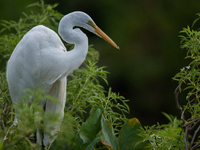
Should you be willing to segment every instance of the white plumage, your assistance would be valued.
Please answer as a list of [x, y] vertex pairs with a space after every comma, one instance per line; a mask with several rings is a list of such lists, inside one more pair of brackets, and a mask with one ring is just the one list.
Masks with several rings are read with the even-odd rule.
[[[29, 88], [31, 89], [37, 86], [46, 91], [46, 93], [57, 98], [60, 102], [61, 105], [53, 103], [47, 99], [44, 104], [42, 104], [46, 111], [54, 112], [60, 114], [60, 117], [55, 125], [53, 123], [54, 129], [47, 132], [49, 133], [44, 133], [44, 137], [43, 141], [40, 137], [39, 129], [37, 135], [37, 139], [38, 143], [45, 145], [52, 143], [55, 140], [56, 136], [50, 137], [50, 135], [53, 135], [60, 130], [60, 125], [62, 121], [64, 114], [64, 110], [66, 98], [66, 87], [67, 81], [66, 77], [81, 65], [85, 59], [88, 51], [88, 39], [86, 35], [78, 28], [73, 27], [82, 27], [88, 30], [101, 37], [115, 47], [118, 48], [116, 44], [102, 31], [97, 27], [92, 19], [86, 14], [82, 12], [77, 11], [64, 16], [60, 21], [58, 30], [60, 35], [64, 41], [75, 45], [74, 49], [68, 52], [67, 52], [65, 47], [58, 35], [52, 30], [42, 25], [38, 25], [25, 34], [14, 50], [7, 64], [7, 77], [11, 98], [13, 103], [20, 103], [21, 101], [20, 97], [24, 96], [22, 92], [25, 89]], [[19, 120], [16, 116], [13, 124], [17, 124]], [[51, 122], [45, 123], [44, 124], [48, 129], [48, 124]]]

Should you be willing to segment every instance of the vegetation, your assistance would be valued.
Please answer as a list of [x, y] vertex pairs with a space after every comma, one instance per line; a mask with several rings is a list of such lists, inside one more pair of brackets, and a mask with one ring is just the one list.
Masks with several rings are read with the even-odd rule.
[[[142, 127], [138, 119], [134, 118], [130, 119], [126, 119], [126, 114], [129, 113], [129, 107], [125, 98], [119, 94], [114, 93], [110, 87], [106, 92], [100, 82], [102, 79], [108, 86], [107, 76], [108, 72], [105, 71], [105, 67], [97, 67], [99, 53], [90, 45], [88, 54], [86, 60], [80, 69], [77, 70], [68, 77], [67, 94], [67, 100], [65, 110], [65, 114], [58, 137], [52, 145], [45, 147], [45, 149], [61, 149], [65, 150], [100, 149], [126, 150], [139, 149], [174, 149], [184, 149], [191, 150], [200, 146], [197, 135], [200, 129], [199, 82], [200, 74], [199, 63], [200, 59], [199, 48], [200, 35], [199, 31], [195, 31], [187, 27], [180, 32], [187, 35], [181, 35], [181, 40], [182, 48], [187, 50], [187, 58], [192, 60], [190, 64], [179, 71], [173, 79], [178, 81], [178, 86], [175, 91], [176, 102], [177, 106], [181, 113], [180, 120], [170, 115], [163, 113], [169, 120], [168, 124], [148, 126]], [[27, 7], [39, 7], [41, 11], [39, 14], [32, 13], [28, 14], [23, 13], [24, 16], [17, 22], [13, 21], [2, 21], [1, 25], [3, 26], [0, 37], [0, 61], [1, 65], [0, 80], [0, 149], [40, 149], [40, 145], [35, 142], [35, 135], [36, 129], [44, 129], [43, 124], [39, 123], [38, 119], [54, 122], [57, 116], [53, 114], [44, 115], [44, 110], [37, 105], [40, 102], [47, 98], [56, 103], [56, 99], [47, 95], [42, 91], [38, 89], [27, 89], [23, 98], [23, 103], [12, 106], [6, 79], [6, 63], [15, 47], [22, 37], [27, 32], [35, 25], [42, 24], [52, 29], [57, 32], [58, 23], [63, 15], [53, 9], [58, 5], [46, 5], [41, 1], [30, 5]], [[19, 111], [19, 117], [22, 121], [16, 126], [12, 126], [14, 115], [14, 107]], [[184, 104], [180, 104], [179, 99], [180, 93], [187, 93], [186, 99], [181, 101]], [[32, 99], [36, 100], [30, 107], [28, 103]], [[65, 44], [69, 49], [73, 45]], [[6, 30], [8, 34], [3, 34]]]
[[[175, 91], [176, 103], [178, 109], [180, 110], [181, 114], [181, 119], [183, 122], [182, 128], [184, 129], [184, 144], [186, 149], [191, 150], [195, 149], [200, 144], [199, 140], [198, 133], [200, 130], [200, 105], [199, 94], [200, 90], [199, 88], [200, 70], [199, 66], [200, 62], [200, 50], [199, 46], [200, 36], [200, 32], [198, 31], [192, 30], [189, 26], [186, 28], [182, 28], [184, 29], [180, 32], [182, 33], [186, 35], [186, 36], [182, 35], [180, 36], [182, 40], [181, 41], [181, 47], [186, 50], [187, 50], [187, 53], [186, 58], [191, 59], [191, 61], [189, 65], [182, 68], [180, 72], [176, 74], [176, 75], [173, 79], [177, 81], [178, 81], [178, 86]], [[186, 93], [185, 103], [182, 106], [179, 101], [179, 97], [180, 93], [184, 93], [182, 92]], [[200, 13], [197, 14], [199, 17], [194, 21], [193, 26], [200, 18]]]

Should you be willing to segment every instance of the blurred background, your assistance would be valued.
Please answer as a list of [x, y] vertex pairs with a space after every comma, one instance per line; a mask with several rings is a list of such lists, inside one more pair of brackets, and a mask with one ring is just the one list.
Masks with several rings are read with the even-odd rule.
[[[137, 117], [143, 125], [152, 125], [158, 123], [167, 123], [168, 121], [161, 112], [165, 112], [173, 115], [179, 117], [179, 112], [176, 107], [174, 97], [174, 91], [178, 82], [172, 81], [172, 77], [183, 67], [189, 63], [189, 60], [184, 59], [187, 51], [180, 49], [180, 43], [179, 32], [188, 25], [191, 26], [194, 20], [197, 18], [196, 13], [200, 13], [200, 0], [190, 0], [133, 0], [103, 0], [99, 1], [89, 0], [44, 0], [46, 4], [51, 4], [60, 3], [56, 9], [63, 14], [66, 14], [78, 10], [83, 11], [90, 15], [99, 27], [116, 42], [120, 49], [119, 51], [98, 37], [87, 32], [90, 44], [94, 44], [94, 48], [100, 52], [100, 57], [99, 66], [107, 66], [106, 70], [109, 72], [108, 79], [109, 84], [114, 92], [119, 93], [126, 98], [130, 100], [128, 104], [130, 108], [130, 114], [127, 115], [128, 118]], [[28, 0], [24, 1], [16, 0], [0, 0], [0, 20], [13, 20], [18, 21], [23, 12], [30, 14], [30, 8], [26, 8], [27, 5], [37, 2], [39, 0]], [[193, 28], [197, 30], [200, 26], [200, 23], [198, 21]], [[106, 89], [109, 87], [102, 83]]]

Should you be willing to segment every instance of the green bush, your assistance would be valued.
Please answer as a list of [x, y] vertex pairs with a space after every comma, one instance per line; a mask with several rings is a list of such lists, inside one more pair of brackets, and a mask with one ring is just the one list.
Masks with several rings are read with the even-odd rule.
[[[37, 14], [33, 13], [29, 15], [23, 13], [24, 16], [17, 22], [13, 21], [2, 21], [1, 25], [4, 27], [1, 31], [0, 41], [1, 69], [0, 87], [1, 92], [0, 99], [1, 123], [2, 127], [0, 131], [1, 132], [0, 149], [34, 149], [40, 147], [34, 141], [34, 134], [37, 128], [43, 129], [42, 124], [37, 124], [37, 119], [46, 119], [53, 120], [52, 113], [50, 117], [44, 115], [44, 110], [37, 105], [38, 103], [47, 98], [56, 101], [55, 99], [45, 95], [43, 91], [36, 89], [27, 89], [22, 103], [16, 105], [21, 121], [16, 128], [12, 123], [14, 115], [14, 111], [11, 102], [5, 75], [6, 63], [15, 47], [26, 32], [36, 25], [42, 24], [52, 29], [57, 32], [58, 23], [63, 15], [52, 9], [58, 5], [46, 5], [43, 1], [29, 5], [28, 7], [39, 7], [41, 11]], [[65, 111], [65, 114], [59, 135], [55, 142], [48, 148], [57, 149], [65, 147], [68, 149], [74, 149], [81, 139], [78, 135], [82, 128], [87, 117], [94, 113], [96, 109], [101, 108], [101, 114], [104, 114], [104, 117], [109, 120], [114, 128], [115, 133], [118, 134], [119, 130], [127, 119], [124, 114], [129, 112], [129, 108], [124, 97], [112, 92], [111, 87], [107, 93], [98, 81], [103, 79], [108, 85], [106, 77], [108, 72], [104, 71], [104, 67], [98, 67], [96, 64], [98, 60], [99, 56], [98, 52], [90, 45], [86, 60], [80, 69], [77, 70], [68, 77], [67, 94], [67, 99]], [[36, 100], [29, 108], [28, 101], [32, 99]], [[99, 139], [92, 143], [99, 145], [100, 140]], [[10, 32], [6, 34], [3, 34], [5, 30]], [[67, 44], [65, 45], [71, 48], [71, 45]], [[92, 137], [96, 138], [97, 133]], [[34, 113], [36, 110], [38, 113]]]
[[[55, 141], [52, 145], [45, 147], [45, 149], [62, 150], [102, 149], [125, 150], [154, 149], [159, 150], [163, 149], [174, 150], [184, 149], [191, 150], [199, 147], [200, 143], [197, 134], [200, 129], [200, 105], [199, 101], [200, 83], [199, 84], [200, 74], [199, 63], [200, 57], [200, 32], [192, 30], [188, 27], [181, 31], [181, 40], [181, 47], [187, 50], [187, 57], [193, 61], [187, 66], [183, 68], [172, 78], [178, 82], [178, 86], [175, 91], [176, 104], [181, 113], [180, 119], [164, 113], [162, 114], [169, 119], [169, 123], [161, 125], [158, 123], [157, 125], [142, 127], [137, 118], [127, 119], [125, 114], [129, 112], [129, 107], [125, 98], [118, 93], [114, 93], [110, 87], [106, 92], [101, 84], [100, 86], [100, 81], [104, 81], [108, 86], [107, 76], [108, 72], [105, 71], [105, 67], [98, 67], [97, 64], [99, 57], [99, 53], [90, 44], [87, 58], [81, 67], [68, 77], [67, 92], [67, 99], [65, 107], [65, 113], [61, 128]], [[13, 106], [10, 97], [6, 77], [6, 63], [15, 47], [25, 33], [38, 24], [42, 24], [52, 29], [57, 33], [58, 22], [64, 16], [53, 9], [58, 5], [47, 5], [42, 1], [30, 5], [27, 7], [39, 7], [39, 13], [24, 14], [18, 21], [1, 21], [2, 27], [0, 38], [0, 105], [0, 150], [7, 149], [42, 149], [35, 141], [35, 133], [37, 129], [41, 130], [45, 130], [43, 125], [38, 120], [48, 120], [54, 123], [57, 114], [50, 114], [44, 115], [44, 110], [37, 104], [47, 98], [56, 103], [56, 99], [45, 94], [45, 92], [36, 88], [26, 90], [22, 103]], [[13, 107], [18, 109], [20, 121], [17, 126], [13, 126], [13, 121], [15, 113]], [[183, 104], [180, 104], [179, 97], [183, 92], [187, 94]], [[34, 103], [29, 107], [28, 102], [34, 98]], [[65, 47], [72, 48], [73, 46], [65, 43]]]
[[[187, 50], [186, 59], [190, 59], [192, 61], [188, 65], [182, 68], [173, 78], [173, 80], [178, 81], [178, 85], [174, 92], [175, 96], [176, 105], [180, 112], [180, 121], [175, 117], [168, 115], [164, 113], [165, 116], [169, 119], [170, 123], [166, 125], [160, 125], [148, 127], [149, 126], [145, 127], [144, 132], [141, 132], [141, 136], [151, 143], [150, 148], [156, 149], [181, 149], [192, 150], [200, 148], [199, 138], [198, 134], [200, 130], [200, 102], [199, 98], [200, 92], [200, 82], [199, 84], [200, 77], [200, 71], [199, 67], [200, 61], [200, 30], [192, 30], [188, 25], [187, 28], [183, 28], [180, 32], [181, 44], [181, 49]], [[200, 18], [200, 13], [197, 14], [199, 17], [194, 21], [193, 26]], [[185, 99], [180, 98], [180, 94], [186, 95]]]
[[[198, 133], [200, 130], [200, 124], [199, 126], [200, 118], [200, 99], [199, 101], [200, 85], [199, 81], [200, 79], [200, 70], [199, 66], [200, 62], [200, 34], [199, 30], [192, 30], [188, 25], [187, 28], [183, 28], [183, 30], [179, 33], [184, 34], [180, 36], [181, 38], [181, 48], [185, 50], [187, 50], [186, 58], [191, 60], [191, 62], [186, 66], [181, 69], [179, 73], [177, 73], [173, 79], [177, 81], [178, 81], [178, 85], [175, 91], [176, 103], [178, 109], [180, 110], [181, 114], [181, 119], [183, 123], [182, 127], [184, 131], [184, 141], [185, 149], [192, 150], [198, 147], [198, 149], [200, 144], [199, 140]], [[183, 104], [180, 103], [179, 96], [179, 95], [183, 93], [187, 95]], [[199, 17], [194, 21], [193, 26], [200, 18], [200, 13], [197, 14]]]

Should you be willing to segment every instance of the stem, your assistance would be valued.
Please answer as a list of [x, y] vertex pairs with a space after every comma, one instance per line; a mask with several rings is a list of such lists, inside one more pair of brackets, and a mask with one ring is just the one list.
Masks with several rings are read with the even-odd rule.
[[186, 124], [182, 125], [182, 127], [185, 127], [197, 121], [198, 121], [197, 124], [200, 120], [200, 118], [197, 118], [193, 120], [194, 121], [189, 122]]
[[[179, 87], [178, 85], [174, 92], [176, 103], [177, 108], [181, 111], [182, 114], [182, 108], [180, 104], [179, 103], [178, 98], [180, 91], [179, 92]], [[182, 81], [180, 84], [182, 84], [184, 82]]]
[[7, 136], [10, 130], [13, 126], [15, 124], [12, 124], [6, 133], [5, 138], [4, 136], [4, 141], [8, 139]]
[[[195, 127], [200, 122], [200, 118], [194, 120], [197, 121], [196, 123], [191, 127], [190, 130], [193, 130]], [[197, 120], [198, 120], [198, 121]]]
[[74, 102], [75, 104], [80, 95], [83, 91], [85, 86], [86, 86], [86, 84], [89, 80], [91, 77], [91, 75], [89, 75], [86, 79], [84, 84], [82, 88], [80, 90], [78, 94], [73, 102], [71, 109], [71, 112], [73, 112], [74, 108]]
[[199, 144], [200, 146], [200, 141], [192, 147], [191, 150], [195, 150], [195, 149]]
[[188, 149], [187, 146], [188, 133], [188, 127], [186, 127], [185, 130], [184, 141], [185, 149], [187, 150]]
[[[192, 147], [193, 149], [192, 145], [195, 139], [196, 135], [200, 129], [200, 124], [199, 127], [195, 130], [194, 134], [190, 143], [190, 147], [188, 148]], [[200, 144], [200, 143], [199, 142], [199, 144]], [[197, 144], [197, 146], [198, 146], [198, 145]]]

